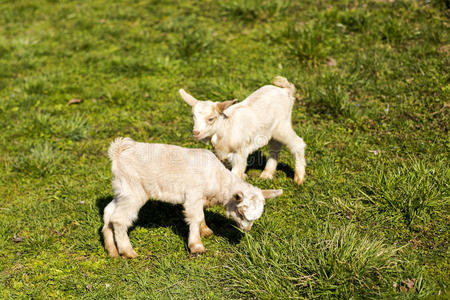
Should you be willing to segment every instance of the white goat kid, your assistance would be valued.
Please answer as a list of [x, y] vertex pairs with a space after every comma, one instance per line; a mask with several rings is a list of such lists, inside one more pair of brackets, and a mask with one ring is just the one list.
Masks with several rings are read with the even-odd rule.
[[192, 253], [205, 253], [205, 249], [200, 238], [213, 234], [205, 223], [203, 207], [219, 204], [225, 205], [227, 215], [235, 220], [241, 229], [247, 231], [252, 227], [254, 221], [259, 218], [262, 214], [266, 198], [275, 197], [282, 194], [282, 190], [262, 190], [245, 182], [225, 168], [212, 152], [204, 149], [189, 149], [172, 145], [140, 143], [128, 138], [117, 138], [111, 145], [108, 151], [109, 156], [112, 161], [112, 169], [113, 177], [112, 184], [115, 197], [104, 209], [104, 226], [102, 230], [105, 246], [110, 256], [132, 258], [137, 256], [131, 245], [127, 232], [128, 229], [136, 219], [139, 211], [149, 198], [175, 204], [180, 204], [184, 205], [185, 219], [189, 226], [188, 246]]
[[245, 173], [248, 155], [269, 143], [269, 157], [264, 170], [261, 174], [260, 178], [272, 179], [275, 172], [282, 144], [286, 145], [295, 156], [295, 174], [294, 179], [297, 184], [302, 184], [304, 180], [306, 163], [304, 155], [306, 144], [295, 132], [292, 127], [291, 117], [294, 100], [295, 86], [284, 77], [278, 76], [274, 80], [272, 85], [265, 85], [253, 93], [242, 102], [235, 104], [237, 100], [233, 100], [221, 102], [199, 101], [182, 89], [178, 90], [182, 97], [192, 108], [192, 113], [194, 121], [193, 136], [198, 140], [206, 140], [210, 138], [219, 159], [223, 161], [228, 160], [232, 166], [232, 172], [241, 178], [245, 178]]

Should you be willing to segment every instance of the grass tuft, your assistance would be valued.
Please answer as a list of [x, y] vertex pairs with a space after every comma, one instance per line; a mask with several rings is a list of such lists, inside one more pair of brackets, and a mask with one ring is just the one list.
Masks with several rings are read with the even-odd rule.
[[432, 211], [440, 207], [445, 207], [449, 205], [450, 195], [450, 171], [441, 161], [435, 169], [424, 162], [413, 160], [398, 166], [394, 166], [387, 164], [380, 164], [371, 174], [368, 180], [364, 179], [363, 187], [361, 191], [366, 198], [368, 200], [384, 210], [389, 211], [393, 209], [401, 215], [406, 225], [409, 226], [416, 222], [428, 223]]
[[355, 117], [356, 113], [355, 105], [350, 102], [349, 97], [349, 89], [346, 85], [347, 80], [340, 74], [336, 72], [331, 73], [325, 73], [317, 77], [315, 84], [307, 88], [307, 94], [309, 99], [308, 104], [309, 108], [314, 112], [328, 115], [332, 117], [341, 117], [350, 118]]
[[15, 158], [15, 162], [13, 168], [15, 171], [28, 174], [37, 177], [46, 176], [55, 173], [58, 168], [58, 165], [61, 164], [63, 157], [61, 153], [53, 148], [50, 143], [46, 142], [41, 143], [36, 143], [28, 152], [24, 152]]
[[398, 44], [404, 42], [410, 37], [409, 34], [407, 26], [403, 25], [402, 22], [396, 19], [389, 19], [384, 25], [382, 29], [381, 35], [381, 39], [391, 44]]
[[311, 22], [300, 26], [298, 25], [293, 25], [289, 26], [284, 36], [292, 40], [288, 43], [288, 48], [291, 54], [301, 62], [304, 62], [316, 65], [323, 61], [327, 56], [330, 48], [327, 40], [328, 36], [327, 31], [324, 25], [320, 23]]
[[354, 294], [361, 294], [363, 290], [366, 296], [376, 296], [381, 289], [389, 289], [390, 282], [396, 275], [396, 270], [399, 260], [397, 253], [397, 249], [382, 242], [360, 234], [352, 225], [340, 228], [332, 228], [326, 227], [319, 230], [320, 234], [310, 235], [306, 238], [297, 234], [287, 237], [281, 236], [277, 233], [265, 232], [262, 236], [254, 237], [248, 233], [245, 237], [245, 246], [238, 248], [227, 270], [235, 287], [249, 293], [255, 298], [277, 298], [287, 295], [295, 298], [300, 297], [342, 297], [347, 298]]
[[177, 41], [176, 45], [178, 52], [178, 57], [182, 59], [187, 59], [191, 57], [196, 56], [203, 55], [201, 56], [207, 55], [210, 50], [214, 47], [214, 40], [213, 33], [211, 30], [195, 28], [188, 28], [182, 32], [180, 37]]

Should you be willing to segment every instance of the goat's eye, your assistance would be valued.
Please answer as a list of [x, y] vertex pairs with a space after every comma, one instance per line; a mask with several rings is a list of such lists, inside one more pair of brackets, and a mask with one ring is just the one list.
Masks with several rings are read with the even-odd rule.
[[209, 122], [211, 122], [215, 120], [215, 117], [211, 117], [213, 118], [209, 118], [208, 121]]

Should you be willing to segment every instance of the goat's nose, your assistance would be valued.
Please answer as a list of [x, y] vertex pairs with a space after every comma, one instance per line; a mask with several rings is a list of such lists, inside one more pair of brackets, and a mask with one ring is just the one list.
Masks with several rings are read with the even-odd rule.
[[252, 226], [250, 225], [245, 226], [241, 227], [242, 230], [246, 232], [249, 232], [250, 231]]
[[196, 136], [200, 134], [200, 132], [196, 130], [193, 130], [193, 134]]

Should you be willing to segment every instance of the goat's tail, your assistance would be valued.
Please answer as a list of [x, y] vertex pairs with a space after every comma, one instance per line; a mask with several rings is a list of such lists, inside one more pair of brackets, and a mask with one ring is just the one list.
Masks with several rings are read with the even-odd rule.
[[276, 86], [281, 88], [285, 88], [289, 90], [289, 95], [292, 97], [294, 97], [295, 91], [296, 91], [295, 86], [291, 83], [284, 77], [280, 76], [276, 76], [273, 80], [272, 84]]
[[108, 150], [108, 154], [111, 160], [113, 161], [118, 159], [120, 154], [125, 150], [129, 148], [135, 144], [135, 141], [130, 138], [126, 138], [120, 137], [114, 140], [111, 144]]

